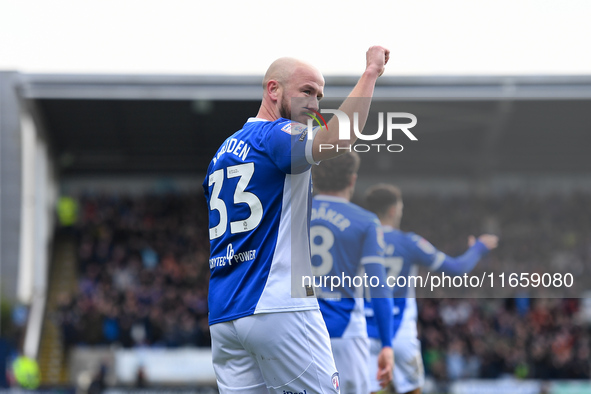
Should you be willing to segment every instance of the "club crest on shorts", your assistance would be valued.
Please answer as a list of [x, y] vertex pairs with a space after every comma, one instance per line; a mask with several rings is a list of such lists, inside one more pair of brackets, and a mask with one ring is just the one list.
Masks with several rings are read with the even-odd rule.
[[332, 375], [331, 382], [332, 380], [332, 384], [335, 389], [337, 393], [340, 393], [340, 387], [339, 374], [340, 373], [336, 372]]

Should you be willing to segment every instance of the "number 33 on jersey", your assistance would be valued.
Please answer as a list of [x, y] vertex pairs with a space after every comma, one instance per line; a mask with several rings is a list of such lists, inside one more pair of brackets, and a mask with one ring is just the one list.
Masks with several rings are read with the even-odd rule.
[[273, 121], [251, 118], [239, 131], [227, 139], [216, 153], [209, 166], [203, 186], [208, 205], [209, 219], [210, 257], [209, 263], [211, 272], [209, 296], [210, 324], [227, 321], [257, 313], [277, 311], [313, 309], [317, 307], [316, 299], [292, 298], [291, 287], [292, 259], [304, 270], [301, 274], [310, 274], [310, 265], [307, 218], [309, 214], [311, 184], [310, 179], [310, 169], [312, 163], [312, 141], [306, 137], [305, 129], [301, 127], [292, 128], [292, 122], [283, 118]]

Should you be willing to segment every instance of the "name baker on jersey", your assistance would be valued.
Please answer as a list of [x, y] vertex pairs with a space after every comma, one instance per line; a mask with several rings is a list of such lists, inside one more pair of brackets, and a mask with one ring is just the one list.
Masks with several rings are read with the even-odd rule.
[[213, 159], [214, 165], [222, 155], [226, 153], [231, 153], [243, 160], [244, 162], [250, 150], [250, 146], [243, 141], [235, 138], [231, 138], [225, 142], [217, 154]]
[[250, 250], [243, 252], [235, 253], [232, 245], [230, 242], [227, 247], [225, 256], [214, 257], [209, 259], [209, 263], [210, 269], [217, 267], [222, 267], [227, 264], [232, 265], [232, 263], [240, 263], [254, 260], [256, 256], [256, 250]]
[[351, 222], [343, 215], [337, 212], [332, 209], [326, 209], [326, 204], [322, 204], [318, 209], [312, 208], [311, 216], [311, 220], [320, 219], [325, 220], [331, 223], [342, 231], [343, 231], [351, 225]]

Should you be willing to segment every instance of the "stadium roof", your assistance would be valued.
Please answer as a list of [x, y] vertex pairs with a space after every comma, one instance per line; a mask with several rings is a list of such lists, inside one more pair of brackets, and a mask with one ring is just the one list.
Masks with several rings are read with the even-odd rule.
[[[260, 100], [262, 90], [261, 86], [262, 76], [215, 76], [115, 75], [36, 74], [22, 74], [22, 93], [24, 97], [36, 99], [114, 99], [191, 100], [200, 99], [223, 100]], [[433, 99], [455, 99], [459, 98], [482, 99], [591, 99], [591, 75], [579, 76], [479, 76], [383, 77], [379, 79], [375, 95], [381, 99], [405, 99], [410, 98]], [[328, 76], [326, 80], [326, 97], [346, 97], [358, 78], [350, 76]]]
[[[386, 77], [379, 80], [366, 133], [377, 131], [377, 112], [408, 112], [417, 116], [418, 124], [413, 130], [419, 141], [410, 141], [400, 132], [390, 141], [382, 139], [370, 143], [399, 144], [404, 146], [404, 152], [365, 155], [362, 169], [390, 174], [423, 175], [448, 174], [474, 176], [503, 172], [554, 173], [590, 173], [591, 165], [587, 150], [591, 143], [589, 135], [591, 120], [591, 76], [472, 76], [468, 77]], [[20, 95], [36, 105], [61, 167], [62, 175], [104, 173], [203, 172], [221, 142], [257, 112], [261, 95], [261, 77], [205, 76], [59, 75], [19, 74]], [[352, 88], [357, 77], [326, 77], [326, 99], [321, 105], [325, 108], [335, 108]]]

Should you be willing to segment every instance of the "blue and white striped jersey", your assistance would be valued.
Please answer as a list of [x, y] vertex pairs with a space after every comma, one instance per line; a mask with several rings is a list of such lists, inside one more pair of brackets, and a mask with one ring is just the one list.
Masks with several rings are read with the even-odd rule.
[[[488, 251], [487, 247], [479, 240], [462, 255], [454, 258], [436, 249], [432, 244], [422, 237], [413, 233], [406, 233], [388, 226], [383, 226], [384, 231], [385, 253], [384, 262], [388, 277], [397, 277], [404, 276], [408, 280], [396, 282], [408, 284], [405, 286], [392, 288], [394, 321], [392, 337], [393, 339], [399, 330], [409, 330], [413, 333], [404, 332], [404, 335], [416, 336], [416, 321], [418, 317], [414, 288], [408, 285], [414, 281], [409, 281], [407, 277], [418, 275], [419, 266], [425, 267], [431, 271], [444, 272], [449, 275], [457, 275], [469, 272]], [[365, 309], [367, 320], [368, 333], [370, 337], [379, 338], [378, 330], [371, 302], [365, 301]]]
[[387, 331], [384, 340], [389, 343], [389, 332], [392, 322], [390, 299], [382, 286], [385, 282], [385, 271], [383, 265], [383, 237], [380, 223], [376, 215], [354, 204], [343, 198], [325, 195], [319, 195], [313, 198], [310, 237], [313, 270], [315, 277], [315, 285], [324, 285], [324, 277], [332, 281], [338, 278], [344, 282], [349, 278], [353, 280], [351, 284], [344, 283], [336, 289], [331, 289], [329, 284], [321, 287], [323, 298], [319, 298], [320, 307], [331, 338], [367, 337], [367, 332], [363, 304], [363, 296], [364, 286], [360, 286], [353, 278], [361, 278], [365, 273], [368, 277], [375, 276], [377, 286], [371, 290], [377, 302], [386, 305], [383, 323], [384, 331]]
[[292, 275], [311, 275], [308, 229], [311, 198], [311, 188], [312, 140], [307, 137], [307, 127], [282, 118], [275, 121], [252, 118], [241, 129], [226, 140], [219, 149], [210, 164], [203, 185], [209, 210], [209, 225], [210, 247], [209, 323], [213, 324], [259, 313], [318, 309], [317, 299], [296, 288], [292, 297]]

